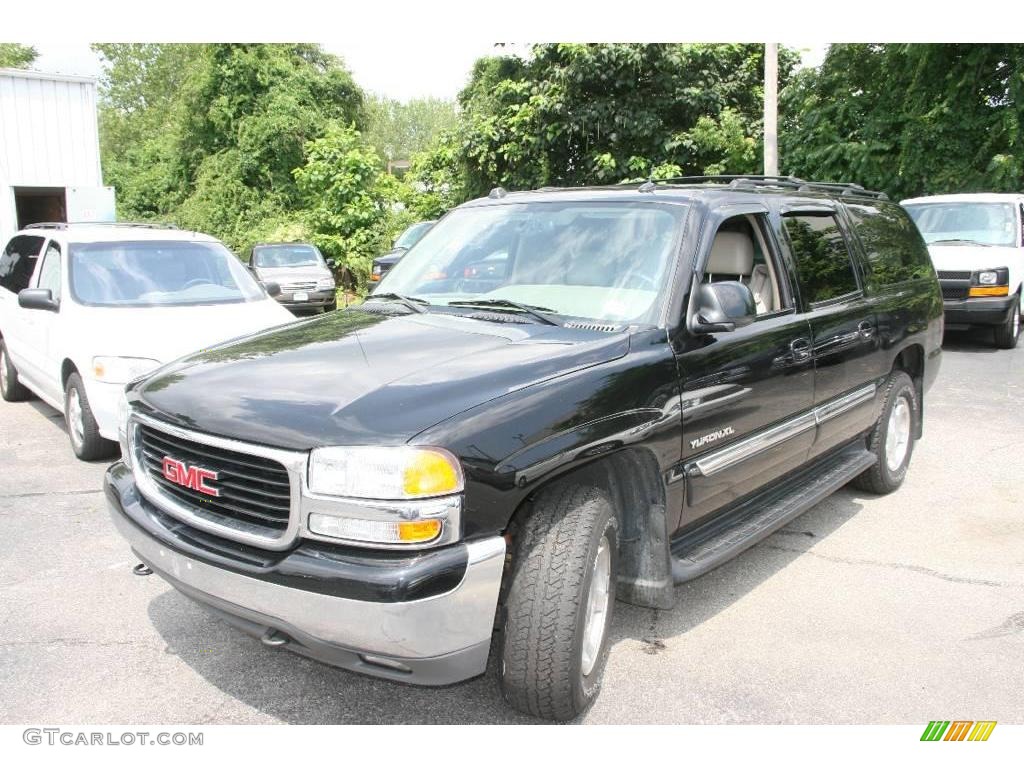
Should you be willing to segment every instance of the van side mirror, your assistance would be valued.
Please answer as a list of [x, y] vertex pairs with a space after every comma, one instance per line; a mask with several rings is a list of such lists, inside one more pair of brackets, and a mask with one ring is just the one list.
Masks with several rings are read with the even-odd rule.
[[281, 288], [279, 284], [275, 282], [264, 282], [263, 286], [265, 290], [270, 297], [276, 297], [281, 294]]
[[58, 311], [59, 307], [59, 301], [55, 300], [50, 289], [23, 289], [18, 294], [18, 302], [20, 307], [27, 309], [35, 309], [49, 311]]
[[690, 330], [697, 334], [728, 332], [750, 324], [756, 318], [756, 306], [752, 292], [748, 286], [737, 281], [723, 281], [712, 283], [701, 283], [698, 288], [697, 301], [697, 308], [689, 323]]

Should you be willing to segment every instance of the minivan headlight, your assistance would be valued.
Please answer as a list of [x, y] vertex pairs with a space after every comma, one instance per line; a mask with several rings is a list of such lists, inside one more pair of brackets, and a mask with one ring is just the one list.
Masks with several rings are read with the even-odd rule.
[[160, 366], [160, 362], [152, 359], [133, 357], [105, 356], [93, 357], [92, 370], [94, 376], [98, 381], [106, 383], [125, 384], [140, 376], [146, 374]]
[[428, 498], [461, 492], [464, 487], [464, 476], [458, 460], [445, 449], [397, 446], [393, 447], [327, 447], [314, 449], [310, 454], [308, 485], [311, 492], [328, 495], [353, 498], [391, 500]]
[[130, 469], [132, 466], [132, 460], [128, 434], [128, 423], [131, 411], [128, 402], [126, 391], [122, 390], [117, 403], [117, 413], [118, 439], [121, 451], [123, 461]]
[[335, 288], [335, 281], [331, 276], [326, 278], [322, 278], [317, 281], [316, 286], [316, 290], [330, 290]]

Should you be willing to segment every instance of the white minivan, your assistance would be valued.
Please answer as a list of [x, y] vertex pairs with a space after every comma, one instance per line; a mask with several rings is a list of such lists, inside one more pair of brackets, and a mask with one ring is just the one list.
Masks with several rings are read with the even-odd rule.
[[1024, 194], [966, 193], [913, 198], [902, 202], [926, 241], [942, 289], [946, 329], [985, 325], [993, 328], [996, 345], [1007, 350], [1015, 347], [1020, 336], [1021, 320], [1024, 309]]
[[29, 226], [15, 234], [0, 257], [0, 394], [8, 401], [26, 399], [31, 391], [64, 414], [73, 451], [81, 459], [95, 459], [116, 452], [118, 405], [125, 383], [189, 352], [295, 320], [272, 296], [277, 286], [260, 286], [242, 263], [219, 241], [205, 234], [148, 225], [53, 224]]

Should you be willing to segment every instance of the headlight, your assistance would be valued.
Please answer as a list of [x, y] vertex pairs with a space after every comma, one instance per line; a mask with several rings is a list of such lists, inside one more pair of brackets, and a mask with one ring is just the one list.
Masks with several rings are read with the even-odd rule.
[[978, 282], [982, 285], [995, 285], [998, 281], [998, 274], [994, 271], [985, 271], [978, 274]]
[[353, 498], [394, 500], [427, 498], [457, 493], [463, 491], [464, 479], [460, 464], [448, 451], [437, 448], [389, 447], [327, 447], [312, 450], [310, 458], [308, 484], [311, 492]]
[[122, 391], [117, 403], [117, 413], [118, 435], [123, 462], [129, 467], [133, 466], [128, 436], [128, 422], [130, 415], [130, 409], [128, 403], [126, 392]]
[[99, 381], [106, 383], [125, 384], [159, 367], [160, 362], [152, 359], [131, 357], [99, 356], [93, 358], [92, 368], [94, 377]]
[[979, 270], [974, 273], [971, 286], [968, 292], [968, 297], [987, 297], [1006, 296], [1010, 293], [1008, 288], [1009, 278], [1009, 269], [1004, 267], [984, 270]]
[[323, 278], [318, 280], [316, 284], [316, 290], [330, 290], [335, 288], [335, 282], [333, 278], [329, 277], [327, 278]]

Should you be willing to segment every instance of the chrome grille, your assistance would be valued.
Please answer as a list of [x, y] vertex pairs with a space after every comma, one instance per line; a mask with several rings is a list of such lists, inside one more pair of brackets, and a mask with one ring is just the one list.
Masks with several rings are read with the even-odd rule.
[[[135, 473], [144, 494], [165, 511], [199, 528], [242, 542], [275, 549], [288, 545], [297, 531], [297, 508], [298, 488], [304, 468], [304, 459], [302, 455], [195, 433], [137, 417], [132, 430], [132, 453], [136, 461]], [[203, 484], [217, 495], [198, 490], [196, 483], [180, 484], [165, 476], [164, 467], [165, 458], [181, 463], [184, 467], [202, 469], [217, 475], [206, 479]]]
[[316, 289], [316, 281], [309, 281], [307, 282], [300, 282], [284, 284], [281, 285], [281, 289], [283, 293], [306, 292], [310, 292]]

